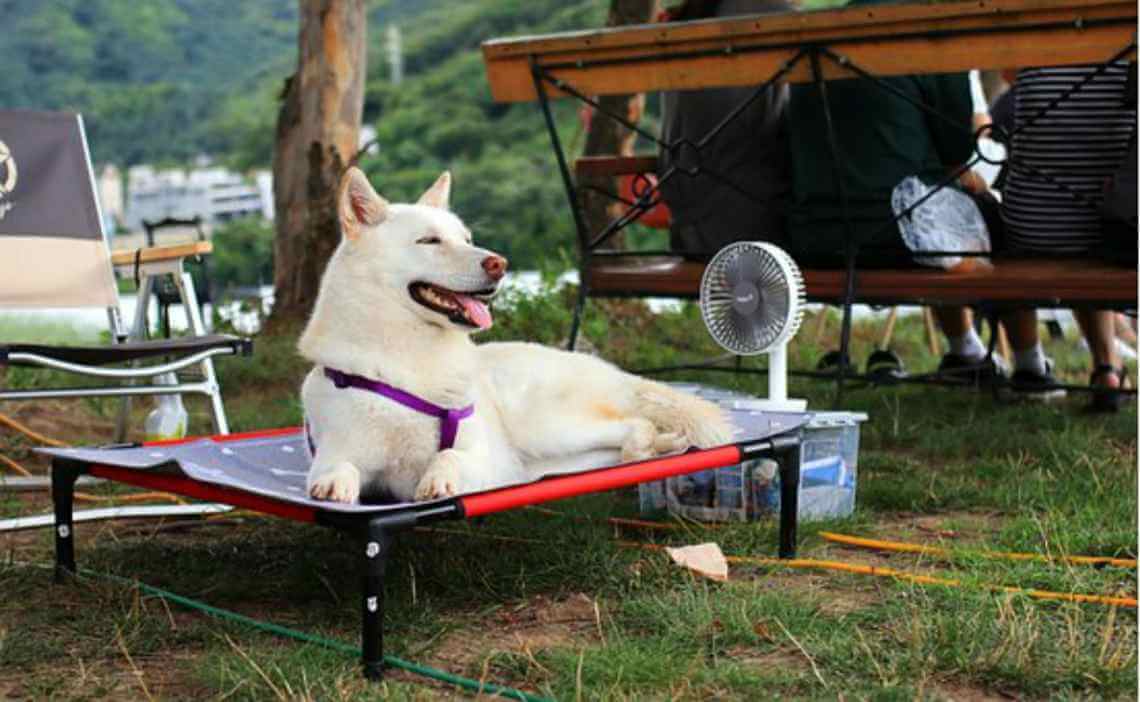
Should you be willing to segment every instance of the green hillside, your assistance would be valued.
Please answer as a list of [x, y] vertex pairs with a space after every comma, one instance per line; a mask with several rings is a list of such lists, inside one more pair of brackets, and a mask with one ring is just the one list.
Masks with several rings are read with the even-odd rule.
[[95, 159], [126, 165], [144, 162], [179, 162], [201, 153], [226, 153], [235, 143], [217, 124], [233, 96], [261, 90], [285, 74], [292, 59], [296, 22], [296, 4], [287, 0], [234, 3], [223, 0], [50, 0], [0, 0], [4, 29], [0, 33], [0, 53], [6, 60], [0, 75], [0, 106], [72, 110], [84, 113]]
[[[263, 0], [235, 3], [224, 0], [0, 0], [5, 29], [0, 35], [0, 54], [9, 59], [0, 75], [0, 106], [75, 110], [84, 113], [96, 161], [128, 166], [138, 163], [180, 164], [203, 152], [240, 169], [269, 166], [279, 90], [295, 64], [296, 0]], [[378, 128], [379, 150], [362, 163], [378, 187], [392, 200], [413, 197], [446, 167], [456, 175], [455, 208], [475, 226], [483, 243], [511, 255], [516, 265], [531, 265], [571, 243], [568, 213], [536, 106], [491, 104], [478, 48], [481, 41], [494, 37], [600, 26], [604, 20], [606, 0], [482, 0], [460, 3], [437, 0], [373, 0], [369, 4], [369, 44], [365, 120]], [[385, 40], [386, 26], [395, 23], [402, 32], [406, 80], [398, 87], [390, 85]], [[577, 125], [573, 105], [559, 105], [559, 115], [569, 135]]]

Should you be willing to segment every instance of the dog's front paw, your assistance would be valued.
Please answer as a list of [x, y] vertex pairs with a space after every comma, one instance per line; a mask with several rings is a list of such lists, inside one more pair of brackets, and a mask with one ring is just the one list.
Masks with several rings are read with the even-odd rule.
[[452, 450], [446, 450], [437, 454], [418, 484], [413, 497], [417, 501], [422, 501], [449, 497], [459, 494], [462, 462], [459, 452]]
[[346, 462], [338, 464], [330, 469], [315, 475], [310, 474], [308, 489], [310, 496], [315, 499], [349, 503], [354, 503], [359, 499], [361, 482], [359, 471], [352, 465]]
[[459, 493], [459, 472], [452, 466], [432, 467], [421, 479], [414, 494], [415, 501], [423, 501], [454, 496]]

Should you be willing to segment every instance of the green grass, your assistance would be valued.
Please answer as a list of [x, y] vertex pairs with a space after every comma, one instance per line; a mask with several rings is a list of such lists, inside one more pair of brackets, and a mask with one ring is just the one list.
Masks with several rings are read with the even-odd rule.
[[[863, 428], [856, 513], [847, 519], [801, 525], [801, 554], [961, 579], [963, 588], [920, 586], [864, 576], [735, 564], [728, 584], [703, 581], [672, 565], [659, 552], [620, 547], [614, 538], [660, 543], [718, 542], [727, 554], [768, 556], [775, 552], [776, 530], [771, 523], [711, 527], [687, 522], [670, 535], [621, 531], [600, 521], [605, 516], [636, 516], [635, 497], [628, 491], [580, 498], [553, 505], [561, 517], [524, 510], [403, 535], [393, 551], [385, 587], [390, 652], [478, 679], [513, 685], [561, 699], [985, 699], [1135, 699], [1137, 654], [1137, 612], [1096, 605], [1048, 602], [983, 589], [988, 583], [1067, 592], [1137, 595], [1135, 571], [982, 559], [977, 549], [1136, 557], [1136, 415], [1134, 403], [1118, 416], [1085, 415], [1080, 396], [1052, 406], [1003, 405], [984, 393], [913, 386], [850, 390], [843, 405], [871, 415]], [[161, 699], [434, 699], [459, 693], [398, 672], [380, 687], [360, 681], [355, 663], [340, 654], [254, 632], [178, 608], [120, 585], [89, 581], [53, 586], [47, 571], [17, 563], [50, 561], [49, 532], [6, 536], [7, 563], [0, 568], [0, 693], [36, 699]], [[358, 623], [354, 542], [339, 533], [272, 519], [247, 516], [195, 528], [156, 530], [153, 523], [80, 524], [78, 557], [83, 566], [130, 577], [246, 614], [355, 644]], [[637, 302], [591, 303], [585, 335], [604, 355], [627, 367], [650, 366], [714, 353], [693, 308], [654, 318]], [[286, 336], [257, 339], [255, 359], [219, 363], [231, 418], [236, 429], [294, 423], [301, 417], [295, 391], [306, 368]], [[553, 293], [517, 302], [512, 316], [499, 315], [492, 337], [560, 341], [570, 320], [565, 295]], [[822, 530], [942, 545], [954, 553], [948, 562], [900, 554], [889, 556], [838, 548], [819, 537]], [[918, 319], [900, 319], [893, 346], [916, 371], [935, 367]], [[1087, 383], [1087, 359], [1071, 341], [1047, 345], [1066, 381]], [[809, 319], [791, 352], [793, 367], [808, 367], [825, 351]], [[834, 390], [826, 383], [794, 380], [792, 390], [818, 408], [830, 407]], [[763, 378], [692, 372], [686, 376], [763, 393]], [[859, 324], [852, 355], [864, 360], [876, 339], [877, 325]], [[42, 512], [47, 502], [7, 496], [5, 511]], [[11, 455], [35, 463], [25, 442], [13, 439]], [[830, 340], [838, 324], [833, 316], [822, 334]], [[196, 409], [197, 429], [206, 430], [205, 415]]]
[[95, 342], [101, 337], [98, 331], [62, 321], [44, 321], [24, 316], [0, 313], [0, 338], [9, 343], [79, 344]]

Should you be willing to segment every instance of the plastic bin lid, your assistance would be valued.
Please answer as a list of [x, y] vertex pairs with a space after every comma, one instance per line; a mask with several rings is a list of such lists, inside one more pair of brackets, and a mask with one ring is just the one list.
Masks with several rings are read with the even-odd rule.
[[863, 412], [829, 411], [811, 412], [811, 417], [806, 425], [806, 429], [837, 427], [857, 425], [868, 420], [868, 415]]

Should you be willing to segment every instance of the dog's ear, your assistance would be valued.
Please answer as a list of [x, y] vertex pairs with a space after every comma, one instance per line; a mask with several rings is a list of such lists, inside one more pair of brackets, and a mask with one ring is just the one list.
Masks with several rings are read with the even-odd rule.
[[417, 203], [417, 204], [430, 206], [442, 209], [447, 209], [449, 204], [449, 198], [451, 183], [451, 176], [449, 171], [444, 171], [430, 188], [422, 194]]
[[343, 176], [340, 184], [338, 200], [338, 213], [343, 235], [350, 240], [358, 239], [363, 228], [377, 225], [384, 221], [387, 215], [388, 203], [375, 191], [366, 177], [358, 168], [352, 167]]

